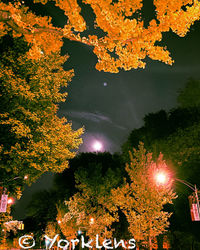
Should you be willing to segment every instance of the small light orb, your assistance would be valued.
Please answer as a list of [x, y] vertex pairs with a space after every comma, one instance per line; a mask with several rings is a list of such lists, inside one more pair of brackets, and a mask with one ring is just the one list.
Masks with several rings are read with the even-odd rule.
[[89, 222], [91, 223], [89, 224], [94, 224], [94, 219], [95, 218], [91, 217]]
[[9, 198], [7, 202], [7, 204], [11, 205], [12, 204], [14, 203], [14, 199], [13, 198]]
[[103, 85], [106, 86], [107, 86], [107, 82], [104, 82]]
[[27, 180], [28, 179], [28, 175], [25, 175], [24, 178], [24, 180]]
[[102, 143], [98, 141], [95, 141], [93, 145], [93, 149], [96, 151], [101, 151], [103, 147]]
[[61, 220], [58, 220], [58, 224], [61, 224]]
[[82, 233], [82, 231], [80, 229], [77, 231], [78, 235], [81, 235]]

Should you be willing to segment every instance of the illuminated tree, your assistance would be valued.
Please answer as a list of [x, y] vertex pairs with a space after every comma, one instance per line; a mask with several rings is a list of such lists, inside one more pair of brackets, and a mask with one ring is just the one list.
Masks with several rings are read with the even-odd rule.
[[9, 36], [4, 36], [1, 41], [0, 76], [1, 111], [0, 116], [0, 155], [1, 163], [0, 167], [1, 181], [4, 181], [3, 185], [8, 187], [9, 183], [14, 185], [14, 191], [17, 192], [16, 185], [17, 181], [6, 183], [6, 180], [15, 177], [20, 177], [29, 176], [28, 182], [31, 182], [47, 171], [56, 172], [61, 172], [68, 167], [68, 160], [74, 157], [76, 153], [75, 151], [83, 140], [80, 137], [83, 132], [83, 128], [75, 131], [71, 127], [71, 123], [67, 122], [66, 118], [61, 118], [57, 117], [58, 103], [66, 100], [66, 93], [59, 92], [61, 87], [66, 86], [73, 75], [73, 71], [64, 71], [62, 66], [67, 57], [62, 57], [57, 53], [45, 55], [36, 62], [29, 60], [25, 53], [28, 49], [27, 44], [18, 38], [13, 39]]
[[54, 238], [55, 236], [58, 232], [56, 229], [56, 225], [55, 222], [48, 222], [46, 227], [45, 230], [45, 235], [46, 235], [50, 238]]
[[[94, 28], [100, 31], [97, 37], [96, 32], [91, 33], [87, 31], [86, 21], [81, 14], [81, 8], [76, 0], [55, 0], [55, 5], [63, 10], [68, 19], [64, 28], [57, 28], [52, 25], [50, 17], [40, 17], [33, 14], [18, 0], [13, 4], [0, 3], [0, 34], [3, 35], [12, 30], [14, 36], [23, 36], [26, 41], [32, 46], [28, 53], [29, 57], [36, 59], [42, 57], [41, 51], [45, 54], [59, 51], [62, 45], [62, 39], [63, 37], [73, 41], [77, 41], [88, 45], [94, 47], [94, 52], [98, 58], [97, 69], [112, 72], [118, 72], [120, 68], [127, 70], [146, 67], [144, 60], [147, 56], [153, 60], [158, 60], [171, 65], [173, 62], [167, 49], [157, 43], [162, 40], [163, 33], [172, 31], [181, 37], [185, 36], [194, 22], [200, 18], [200, 2], [197, 0], [178, 0], [174, 1], [168, 0], [154, 0], [153, 3], [155, 10], [154, 16], [147, 26], [144, 22], [145, 17], [142, 16], [144, 1], [140, 0], [130, 1], [132, 0], [121, 0], [117, 1], [111, 0], [84, 0], [83, 3], [90, 6], [95, 16], [94, 24]], [[45, 4], [51, 0], [36, 0], [33, 2]]]
[[99, 236], [99, 240], [101, 241], [105, 238], [111, 238], [113, 233], [111, 227], [114, 222], [118, 221], [117, 206], [112, 202], [111, 189], [117, 186], [119, 182], [119, 172], [116, 168], [115, 172], [110, 169], [103, 175], [101, 165], [97, 164], [91, 164], [88, 168], [92, 171], [90, 172], [82, 169], [76, 173], [76, 180], [78, 192], [74, 195], [67, 201], [66, 200], [67, 211], [63, 217], [61, 224], [63, 228], [71, 228], [70, 232], [71, 231], [77, 232], [79, 229], [86, 232], [87, 236], [94, 239], [95, 235], [98, 234]]
[[163, 211], [164, 204], [172, 203], [172, 200], [176, 198], [176, 196], [171, 187], [171, 181], [162, 185], [158, 185], [155, 178], [156, 174], [159, 169], [163, 171], [167, 171], [166, 165], [162, 158], [161, 153], [156, 163], [153, 161], [151, 152], [148, 154], [141, 143], [138, 150], [134, 150], [133, 154], [130, 153], [130, 164], [125, 165], [130, 181], [126, 181], [123, 186], [113, 190], [113, 198], [122, 211], [125, 215], [129, 224], [129, 231], [135, 239], [138, 245], [139, 244], [145, 245], [152, 249], [152, 242], [155, 237], [164, 232], [169, 225], [169, 221], [168, 220], [171, 215], [170, 213]]
[[0, 213], [0, 248], [2, 247], [6, 248], [6, 233], [7, 229], [4, 223], [9, 221], [12, 220], [12, 216], [10, 215], [10, 211], [11, 209], [9, 205], [8, 204], [6, 213]]

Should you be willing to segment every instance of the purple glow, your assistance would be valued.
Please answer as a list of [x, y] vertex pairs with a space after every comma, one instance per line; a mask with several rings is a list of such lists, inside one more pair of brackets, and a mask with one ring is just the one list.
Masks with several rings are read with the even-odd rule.
[[94, 143], [93, 141], [92, 148], [96, 151], [101, 151], [103, 148], [103, 144], [99, 141], [95, 141]]

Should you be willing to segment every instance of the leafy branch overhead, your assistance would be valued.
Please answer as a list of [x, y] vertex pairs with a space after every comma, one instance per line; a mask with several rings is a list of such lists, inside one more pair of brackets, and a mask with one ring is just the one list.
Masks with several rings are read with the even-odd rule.
[[[163, 33], [172, 31], [181, 37], [185, 36], [194, 22], [200, 19], [200, 2], [196, 0], [178, 0], [174, 1], [168, 0], [154, 0], [155, 14], [153, 19], [149, 22], [148, 26], [144, 25], [144, 18], [141, 14], [143, 9], [143, 0], [121, 0], [117, 1], [107, 0], [83, 0], [83, 3], [90, 6], [95, 16], [94, 28], [98, 28], [102, 31], [103, 35], [99, 36], [91, 33], [86, 37], [83, 35], [87, 29], [86, 21], [81, 14], [81, 8], [76, 0], [55, 0], [55, 5], [61, 9], [68, 18], [67, 22], [63, 28], [54, 27], [51, 23], [51, 18], [37, 16], [28, 10], [29, 9], [19, 2], [12, 4], [0, 3], [0, 34], [1, 36], [13, 29], [13, 34], [17, 36], [23, 35], [24, 39], [32, 46], [28, 53], [30, 58], [37, 59], [46, 54], [59, 51], [62, 45], [62, 38], [66, 38], [73, 41], [77, 41], [88, 45], [94, 47], [93, 51], [96, 55], [98, 59], [95, 69], [116, 73], [121, 69], [127, 70], [146, 67], [144, 60], [147, 56], [153, 60], [158, 60], [170, 65], [174, 62], [173, 61], [168, 50], [164, 47], [158, 44], [162, 39]], [[34, 3], [39, 3], [46, 4], [49, 0], [35, 0]]]

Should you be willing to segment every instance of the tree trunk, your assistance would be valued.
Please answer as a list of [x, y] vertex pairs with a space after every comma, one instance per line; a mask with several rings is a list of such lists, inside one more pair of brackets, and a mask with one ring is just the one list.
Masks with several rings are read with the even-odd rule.
[[149, 236], [149, 250], [152, 250], [152, 245], [151, 236]]

